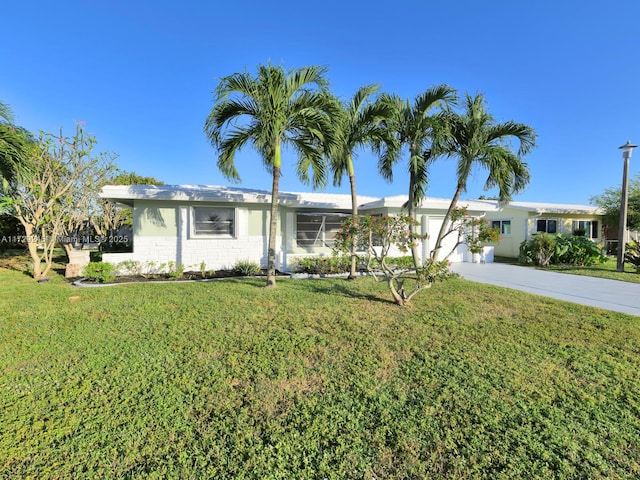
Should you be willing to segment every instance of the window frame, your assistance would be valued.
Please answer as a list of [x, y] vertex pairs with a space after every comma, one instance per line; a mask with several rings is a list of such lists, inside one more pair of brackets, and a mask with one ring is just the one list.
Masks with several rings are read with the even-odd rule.
[[[512, 224], [511, 219], [501, 219], [499, 220], [491, 220], [491, 228], [499, 228], [500, 232], [500, 235], [506, 237], [511, 237], [512, 235]], [[504, 233], [504, 228], [505, 224], [509, 224], [509, 233]], [[497, 224], [499, 225], [494, 225]]]
[[[572, 231], [582, 228], [584, 228], [585, 232], [585, 238], [588, 238], [592, 240], [599, 238], [599, 224], [598, 220], [572, 220]], [[580, 227], [581, 223], [585, 227]], [[588, 229], [586, 226], [588, 223]]]
[[[541, 233], [558, 234], [558, 220], [553, 218], [538, 218], [536, 221], [536, 233]], [[545, 229], [541, 231], [538, 227], [539, 223], [541, 222], [544, 221], [545, 223]], [[549, 222], [553, 222], [555, 226], [553, 232], [549, 232]]]
[[[237, 208], [228, 206], [213, 206], [200, 205], [196, 206], [191, 206], [190, 211], [190, 238], [205, 239], [233, 239], [237, 238]], [[230, 225], [231, 233], [199, 232], [197, 228], [196, 211], [206, 209], [212, 211], [216, 210], [230, 212], [231, 227]]]
[[[343, 221], [352, 215], [346, 213], [328, 212], [317, 212], [295, 211], [295, 244], [297, 248], [307, 249], [322, 248], [332, 248], [335, 243], [335, 234], [341, 230]], [[310, 224], [314, 222], [306, 221], [300, 221], [300, 217], [316, 217], [322, 219], [319, 223], [316, 238], [312, 240], [299, 238], [301, 233], [314, 233], [315, 229], [300, 230], [300, 225], [306, 223]], [[339, 219], [338, 228], [327, 230], [326, 218], [335, 218]], [[330, 225], [336, 225], [336, 222], [329, 222]]]

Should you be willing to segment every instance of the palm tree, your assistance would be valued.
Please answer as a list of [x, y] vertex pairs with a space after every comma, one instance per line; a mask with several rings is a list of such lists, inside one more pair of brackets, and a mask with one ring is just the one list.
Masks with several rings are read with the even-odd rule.
[[[336, 131], [336, 142], [330, 156], [332, 169], [334, 177], [334, 185], [339, 186], [345, 174], [349, 177], [352, 206], [352, 219], [356, 221], [358, 214], [358, 205], [355, 178], [354, 160], [358, 149], [368, 146], [375, 150], [388, 149], [394, 150], [395, 138], [389, 130], [383, 127], [381, 122], [390, 118], [392, 112], [388, 105], [378, 102], [368, 102], [369, 98], [380, 88], [376, 85], [367, 85], [359, 88], [350, 101], [340, 106], [340, 113], [334, 120]], [[351, 262], [349, 279], [354, 279], [356, 274], [356, 259], [357, 239], [354, 238], [351, 250]]]
[[[416, 97], [413, 104], [394, 95], [381, 95], [381, 102], [389, 105], [394, 111], [393, 119], [388, 123], [388, 127], [394, 132], [400, 147], [406, 146], [409, 154], [408, 164], [409, 178], [409, 186], [407, 207], [409, 218], [415, 223], [415, 210], [420, 201], [424, 198], [428, 181], [428, 167], [431, 161], [439, 155], [438, 147], [439, 143], [438, 138], [442, 135], [445, 117], [442, 110], [434, 112], [438, 107], [443, 108], [456, 101], [456, 91], [447, 85], [438, 85], [430, 88]], [[397, 159], [397, 151], [390, 151], [385, 155], [381, 155], [380, 170], [385, 179], [392, 180], [392, 168]], [[415, 268], [419, 268], [422, 263], [417, 250], [417, 246], [414, 242], [411, 250]]]
[[29, 133], [25, 130], [13, 124], [13, 116], [9, 107], [0, 101], [0, 178], [10, 182], [16, 179], [16, 176], [26, 169], [30, 139]]
[[[493, 117], [487, 112], [483, 95], [479, 94], [474, 97], [467, 94], [462, 115], [451, 111], [448, 117], [448, 134], [442, 147], [446, 155], [458, 158], [457, 173], [457, 186], [439, 233], [435, 247], [431, 254], [431, 259], [437, 259], [453, 213], [461, 194], [466, 191], [468, 178], [474, 165], [483, 166], [489, 173], [484, 185], [485, 190], [497, 187], [499, 191], [499, 202], [509, 202], [513, 194], [521, 192], [530, 180], [529, 166], [520, 159], [535, 146], [536, 136], [534, 130], [529, 126], [511, 121], [496, 123]], [[509, 145], [512, 140], [519, 141], [519, 149], [515, 154]]]
[[298, 174], [303, 181], [309, 181], [308, 168], [313, 168], [313, 187], [322, 186], [326, 180], [324, 160], [323, 156], [330, 146], [332, 139], [331, 115], [335, 112], [335, 103], [326, 90], [328, 83], [324, 76], [327, 69], [313, 65], [286, 72], [281, 66], [260, 65], [255, 76], [248, 73], [236, 73], [221, 79], [216, 90], [213, 107], [206, 120], [204, 130], [212, 145], [219, 153], [217, 164], [224, 176], [233, 181], [241, 181], [234, 163], [235, 153], [248, 144], [255, 148], [261, 156], [265, 166], [272, 175], [272, 192], [270, 225], [268, 245], [268, 265], [267, 286], [275, 286], [275, 267], [279, 180], [281, 172], [281, 154], [283, 146], [291, 147], [298, 155]]

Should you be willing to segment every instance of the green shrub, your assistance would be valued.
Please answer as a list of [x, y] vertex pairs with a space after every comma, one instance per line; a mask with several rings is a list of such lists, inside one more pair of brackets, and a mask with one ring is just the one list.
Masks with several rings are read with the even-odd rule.
[[[348, 273], [350, 270], [350, 256], [346, 255], [326, 257], [328, 256], [304, 257], [296, 260], [294, 270], [301, 273], [318, 274], [337, 274]], [[412, 256], [401, 256], [399, 257], [391, 257], [386, 260], [387, 264], [398, 269], [413, 269], [414, 267]], [[371, 268], [377, 268], [375, 259]], [[362, 267], [364, 270], [364, 260]]]
[[317, 256], [315, 257], [306, 257], [298, 259], [296, 262], [295, 270], [302, 273], [317, 274], [338, 274], [350, 272], [350, 256], [339, 256], [323, 257]]
[[556, 249], [556, 236], [545, 233], [537, 233], [533, 235], [531, 239], [523, 241], [520, 246], [520, 262], [528, 264], [533, 264], [544, 267], [549, 265]]
[[242, 260], [237, 262], [233, 267], [232, 270], [236, 275], [249, 276], [253, 276], [257, 275], [261, 273], [261, 268], [258, 263], [247, 260]]
[[109, 283], [115, 279], [115, 269], [114, 265], [110, 263], [100, 262], [91, 262], [85, 266], [83, 270], [83, 275], [89, 279], [95, 281], [99, 283]]
[[519, 261], [526, 264], [533, 264], [544, 267], [550, 264], [563, 264], [579, 266], [589, 266], [599, 262], [601, 263], [607, 260], [602, 248], [594, 242], [586, 237], [580, 236], [561, 234], [553, 235], [545, 233], [535, 233], [532, 238], [521, 243]]
[[631, 242], [625, 245], [625, 249], [624, 262], [632, 264], [635, 268], [637, 273], [640, 273], [640, 243], [636, 242]]
[[412, 256], [402, 256], [400, 257], [391, 257], [386, 260], [387, 264], [392, 265], [399, 269], [414, 269], [415, 267]]
[[552, 263], [557, 264], [565, 264], [579, 266], [589, 266], [599, 262], [601, 263], [607, 260], [603, 252], [603, 249], [590, 239], [582, 236], [559, 234], [556, 237], [556, 248], [552, 259]]

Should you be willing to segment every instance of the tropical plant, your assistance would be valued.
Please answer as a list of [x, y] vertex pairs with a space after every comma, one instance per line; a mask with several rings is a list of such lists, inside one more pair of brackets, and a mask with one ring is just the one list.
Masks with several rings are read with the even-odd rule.
[[168, 261], [165, 265], [165, 270], [168, 277], [172, 279], [178, 279], [182, 278], [185, 270], [185, 265], [174, 261]]
[[[350, 101], [340, 106], [339, 113], [334, 119], [336, 141], [333, 150], [330, 155], [330, 161], [334, 185], [340, 185], [345, 174], [349, 178], [352, 207], [352, 217], [357, 219], [358, 211], [354, 162], [358, 149], [369, 147], [379, 151], [382, 150], [395, 151], [397, 143], [393, 132], [383, 126], [381, 122], [390, 119], [393, 112], [388, 103], [382, 102], [368, 102], [369, 98], [380, 88], [376, 85], [367, 85], [358, 89]], [[357, 258], [356, 251], [357, 239], [353, 241], [349, 274], [349, 279], [355, 279]]]
[[[487, 112], [485, 99], [480, 93], [474, 97], [466, 94], [464, 110], [461, 114], [450, 110], [447, 115], [447, 134], [440, 148], [440, 152], [450, 157], [457, 157], [457, 183], [455, 191], [437, 237], [435, 246], [431, 254], [431, 259], [437, 259], [450, 224], [452, 213], [456, 207], [461, 194], [466, 191], [468, 179], [475, 165], [484, 167], [489, 172], [485, 183], [485, 190], [498, 187], [498, 198], [500, 202], [508, 202], [514, 194], [523, 190], [530, 178], [528, 165], [522, 161], [521, 157], [527, 154], [535, 145], [536, 134], [532, 128], [524, 124], [511, 121], [496, 123], [492, 115]], [[516, 140], [520, 143], [517, 153], [513, 152], [510, 146], [511, 140]]]
[[603, 249], [590, 239], [580, 235], [556, 234], [556, 248], [551, 262], [555, 264], [560, 264], [580, 266], [590, 266], [596, 263], [604, 263], [606, 259]]
[[204, 280], [207, 276], [206, 262], [204, 260], [200, 262], [199, 267], [202, 280], [203, 278]]
[[637, 273], [640, 273], [640, 243], [636, 242], [628, 242], [625, 247], [625, 254], [624, 259], [626, 263], [632, 264], [635, 268]]
[[519, 258], [520, 262], [527, 264], [534, 264], [543, 267], [548, 266], [551, 262], [551, 260], [556, 252], [556, 236], [551, 234], [541, 232], [533, 235], [531, 239], [523, 241], [520, 246], [520, 254]]
[[265, 166], [272, 175], [271, 208], [268, 249], [268, 265], [267, 286], [275, 286], [276, 239], [278, 215], [278, 201], [282, 148], [288, 146], [298, 154], [298, 175], [302, 181], [309, 181], [309, 167], [313, 172], [312, 183], [314, 187], [322, 186], [326, 181], [324, 157], [330, 150], [333, 136], [331, 120], [336, 113], [336, 102], [327, 92], [328, 83], [324, 76], [326, 72], [325, 68], [316, 66], [304, 67], [290, 71], [270, 65], [259, 65], [256, 76], [246, 73], [236, 73], [221, 79], [216, 89], [213, 106], [205, 122], [205, 133], [218, 155], [217, 165], [224, 176], [233, 181], [241, 181], [234, 162], [236, 152], [248, 145], [253, 146], [261, 156]]
[[588, 238], [580, 236], [563, 234], [550, 234], [541, 232], [535, 234], [529, 239], [522, 242], [520, 246], [520, 253], [519, 262], [527, 264], [532, 264], [544, 267], [554, 264], [581, 266], [589, 266], [607, 261], [603, 252], [603, 248]]
[[232, 270], [236, 275], [249, 276], [253, 276], [257, 275], [261, 273], [261, 269], [259, 264], [255, 262], [248, 260], [240, 260], [235, 263]]
[[[13, 182], [21, 172], [28, 169], [29, 149], [33, 142], [31, 134], [24, 129], [14, 125], [14, 117], [12, 112], [8, 105], [0, 102], [0, 181], [2, 178], [6, 182]], [[1, 193], [4, 188], [0, 188]]]
[[[408, 161], [409, 183], [407, 208], [408, 214], [411, 219], [412, 231], [415, 232], [415, 210], [420, 201], [424, 198], [428, 181], [428, 166], [440, 153], [439, 146], [445, 123], [441, 108], [451, 104], [456, 101], [456, 91], [446, 85], [439, 85], [430, 88], [415, 98], [413, 104], [395, 95], [384, 95], [380, 96], [380, 102], [392, 110], [393, 115], [386, 125], [395, 136], [400, 148], [390, 150], [381, 155], [379, 167], [384, 178], [391, 181], [393, 175], [392, 170], [402, 148], [406, 147], [408, 151]], [[422, 263], [414, 241], [411, 250], [415, 268], [418, 269]]]
[[142, 274], [143, 265], [141, 262], [133, 260], [124, 260], [117, 264], [117, 269], [122, 275], [126, 275], [141, 276]]

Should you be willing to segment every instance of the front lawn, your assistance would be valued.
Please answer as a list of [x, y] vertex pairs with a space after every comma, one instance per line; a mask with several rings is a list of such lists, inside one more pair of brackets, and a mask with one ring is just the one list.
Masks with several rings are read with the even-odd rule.
[[194, 478], [237, 479], [572, 478], [638, 478], [640, 472], [640, 318], [567, 303], [458, 279], [434, 286], [404, 309], [389, 302], [386, 287], [369, 279], [281, 280], [275, 289], [263, 289], [261, 280], [229, 280], [201, 283], [124, 285], [102, 288], [74, 288], [58, 275], [46, 284], [38, 284], [18, 270], [0, 269], [0, 406], [0, 478]]
[[624, 268], [624, 272], [617, 272], [617, 260], [614, 258], [608, 258], [606, 262], [601, 264], [597, 263], [587, 267], [563, 265], [552, 265], [545, 268], [554, 271], [578, 275], [597, 277], [636, 283], [640, 283], [640, 274], [636, 272], [635, 266], [625, 263]]
[[[605, 263], [599, 263], [589, 266], [557, 265], [552, 265], [543, 268], [530, 265], [531, 268], [541, 268], [546, 270], [577, 275], [597, 277], [634, 283], [640, 283], [640, 274], [636, 272], [635, 266], [625, 263], [624, 272], [617, 272], [617, 262], [616, 258], [608, 257]], [[495, 262], [514, 264], [516, 265], [527, 266], [519, 262], [517, 258], [505, 257], [496, 257]]]

